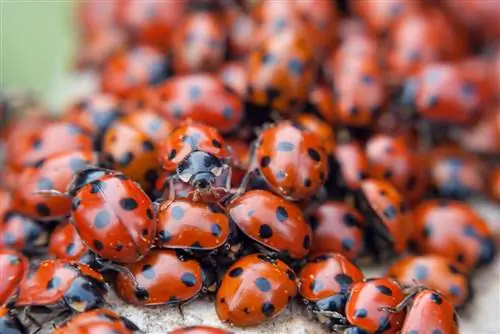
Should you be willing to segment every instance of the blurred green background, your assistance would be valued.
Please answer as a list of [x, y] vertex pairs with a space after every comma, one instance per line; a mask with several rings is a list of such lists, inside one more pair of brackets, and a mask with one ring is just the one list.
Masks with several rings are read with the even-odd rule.
[[11, 88], [24, 88], [32, 90], [47, 100], [51, 100], [56, 93], [65, 85], [66, 75], [72, 68], [72, 55], [76, 41], [74, 26], [75, 19], [73, 10], [75, 3], [71, 0], [0, 0], [0, 84], [2, 89]]

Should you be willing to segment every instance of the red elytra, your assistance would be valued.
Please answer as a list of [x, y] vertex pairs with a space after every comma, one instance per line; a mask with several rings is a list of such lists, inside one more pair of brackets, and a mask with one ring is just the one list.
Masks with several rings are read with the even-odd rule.
[[239, 61], [231, 61], [224, 64], [219, 71], [218, 75], [223, 84], [231, 89], [238, 94], [241, 98], [245, 98], [247, 93], [247, 71], [244, 63]]
[[51, 233], [49, 245], [49, 253], [56, 258], [73, 261], [79, 261], [88, 264], [82, 259], [89, 254], [89, 249], [82, 241], [74, 225], [67, 223], [56, 226], [58, 227]]
[[324, 84], [319, 84], [314, 87], [309, 94], [309, 98], [308, 102], [310, 106], [306, 106], [312, 110], [312, 112], [321, 116], [330, 126], [334, 125], [338, 116], [338, 109], [337, 102], [334, 98], [330, 87]]
[[4, 249], [0, 249], [0, 306], [5, 305], [16, 292], [19, 286], [23, 281], [28, 272], [29, 266], [29, 261], [23, 254], [14, 250]]
[[321, 140], [325, 148], [327, 154], [333, 154], [336, 140], [333, 129], [329, 124], [315, 116], [310, 114], [299, 114], [295, 120], [295, 122], [300, 128], [304, 130], [309, 131], [317, 135]]
[[241, 258], [230, 267], [222, 279], [220, 287], [217, 292], [215, 305], [217, 314], [222, 321], [227, 322], [239, 327], [256, 326], [269, 319], [278, 315], [296, 295], [298, 289], [294, 272], [283, 261], [268, 258], [260, 254], [252, 254]]
[[136, 325], [126, 318], [120, 316], [114, 312], [108, 309], [98, 309], [76, 315], [63, 325], [54, 329], [53, 334], [72, 334], [95, 333], [103, 333], [126, 334], [139, 333], [140, 331]]
[[337, 143], [334, 152], [334, 157], [337, 164], [336, 168], [338, 173], [339, 185], [351, 191], [359, 190], [362, 181], [368, 177], [369, 177], [369, 167], [368, 160], [364, 151], [360, 144], [354, 140], [348, 143]]
[[305, 220], [301, 211], [297, 205], [269, 192], [262, 190], [251, 190], [233, 200], [228, 204], [226, 209], [231, 220], [235, 222], [239, 229], [247, 236], [266, 248], [281, 255], [295, 259], [301, 259], [309, 252], [311, 245], [311, 229]]

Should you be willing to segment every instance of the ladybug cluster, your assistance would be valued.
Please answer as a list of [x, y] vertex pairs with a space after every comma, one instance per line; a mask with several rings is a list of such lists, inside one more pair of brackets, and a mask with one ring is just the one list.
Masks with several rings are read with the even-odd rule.
[[[463, 312], [473, 296], [471, 280], [475, 270], [492, 262], [496, 252], [495, 238], [487, 224], [466, 201], [473, 196], [500, 202], [500, 85], [500, 54], [494, 42], [500, 35], [495, 2], [447, 0], [436, 2], [409, 0], [377, 1], [216, 1], [82, 1], [78, 10], [81, 38], [77, 67], [95, 72], [101, 90], [75, 102], [53, 118], [34, 99], [15, 94], [2, 96], [0, 115], [3, 122], [1, 137], [5, 157], [0, 174], [0, 334], [36, 332], [44, 322], [53, 321], [55, 333], [140, 333], [139, 327], [114, 312], [105, 297], [111, 288], [123, 301], [141, 307], [156, 305], [181, 307], [196, 298], [212, 301], [221, 322], [238, 327], [256, 326], [277, 316], [295, 300], [328, 332], [349, 333], [458, 334], [458, 312]], [[368, 263], [391, 265], [384, 276], [367, 278], [358, 266]], [[224, 329], [199, 326], [174, 329], [169, 333], [224, 334]]]

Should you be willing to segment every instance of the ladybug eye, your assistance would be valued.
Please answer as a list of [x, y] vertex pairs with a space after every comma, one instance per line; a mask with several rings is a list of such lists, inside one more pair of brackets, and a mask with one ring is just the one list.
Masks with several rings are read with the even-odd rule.
[[182, 182], [188, 183], [190, 180], [192, 176], [192, 174], [188, 173], [183, 173], [179, 175], [179, 179], [180, 178]]
[[223, 168], [218, 166], [217, 167], [213, 167], [211, 170], [212, 173], [216, 176], [220, 176], [222, 174], [222, 170]]

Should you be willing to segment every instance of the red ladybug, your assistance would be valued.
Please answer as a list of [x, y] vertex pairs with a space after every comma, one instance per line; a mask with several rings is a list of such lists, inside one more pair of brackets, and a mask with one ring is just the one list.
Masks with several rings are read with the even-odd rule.
[[160, 154], [160, 161], [164, 169], [171, 173], [176, 173], [171, 180], [179, 180], [190, 185], [195, 191], [193, 197], [196, 200], [207, 196], [213, 195], [219, 199], [226, 195], [230, 188], [230, 168], [226, 161], [228, 161], [230, 156], [227, 146], [221, 136], [216, 129], [202, 124], [188, 122], [175, 129], [164, 142]]
[[256, 326], [278, 315], [296, 295], [298, 290], [295, 273], [285, 263], [277, 259], [272, 259], [260, 254], [251, 254], [240, 259], [230, 267], [222, 279], [216, 298], [216, 311], [221, 321], [230, 323], [240, 327]]
[[[165, 250], [157, 249], [152, 251], [144, 258], [138, 262], [127, 264], [126, 266], [134, 278], [135, 282], [132, 281], [130, 276], [124, 273], [118, 273], [115, 284], [117, 293], [124, 301], [137, 305], [182, 305], [196, 298], [205, 292], [210, 291], [214, 289], [213, 283], [210, 276], [207, 276], [202, 267], [196, 260], [185, 258], [172, 250]], [[164, 282], [168, 282], [167, 286]]]
[[250, 52], [255, 43], [253, 38], [257, 31], [255, 22], [252, 19], [237, 3], [226, 3], [224, 10], [224, 20], [228, 41], [228, 52], [231, 58], [237, 58], [235, 59], [243, 58]]
[[213, 251], [221, 247], [227, 242], [231, 232], [230, 229], [229, 221], [222, 208], [215, 204], [208, 204], [192, 202], [185, 200], [177, 200], [160, 205], [157, 217], [158, 227], [157, 246], [162, 248], [177, 249], [181, 249], [193, 252], [208, 251]]
[[4, 215], [2, 220], [0, 220], [0, 249], [5, 248], [14, 249], [27, 254], [34, 254], [34, 255], [42, 253], [48, 241], [48, 232], [36, 221], [20, 214], [14, 211], [10, 211]]
[[357, 259], [362, 253], [364, 245], [364, 233], [365, 219], [362, 214], [352, 207], [342, 202], [327, 201], [321, 204], [309, 215], [308, 220], [312, 229], [312, 242], [310, 251], [311, 255], [315, 255], [326, 252], [340, 253], [348, 259], [353, 260]]
[[325, 148], [318, 136], [308, 131], [303, 131], [295, 127], [291, 122], [284, 121], [264, 130], [257, 141], [254, 158], [257, 165], [254, 172], [258, 171], [265, 180], [268, 186], [279, 195], [287, 199], [296, 201], [308, 199], [317, 193], [328, 177], [328, 162]]
[[338, 107], [337, 102], [334, 98], [332, 93], [331, 88], [326, 85], [318, 85], [313, 88], [309, 94], [308, 102], [306, 106], [306, 110], [321, 117], [323, 119], [331, 126], [335, 125], [338, 115]]
[[[429, 200], [423, 202], [413, 210], [413, 216], [414, 229], [412, 236], [414, 246], [418, 252], [425, 254], [437, 254], [442, 255], [455, 262], [460, 269], [467, 271], [479, 266], [491, 263], [496, 253], [496, 247], [490, 231], [486, 223], [467, 203], [454, 200]], [[443, 221], [448, 222], [443, 225]]]
[[219, 77], [223, 84], [230, 89], [237, 93], [240, 98], [246, 98], [247, 90], [247, 71], [245, 63], [240, 61], [229, 61], [224, 64], [221, 68], [219, 72]]
[[77, 50], [75, 55], [76, 59], [75, 64], [78, 69], [101, 69], [109, 57], [122, 49], [126, 47], [127, 37], [126, 32], [115, 26], [107, 26], [99, 29], [87, 32], [82, 36], [80, 45], [77, 45]]
[[424, 256], [409, 256], [399, 260], [392, 265], [387, 272], [387, 276], [393, 278], [405, 287], [412, 287], [416, 284], [425, 286], [430, 289], [438, 291], [457, 308], [465, 305], [472, 297], [472, 287], [468, 277], [454, 264], [454, 261], [440, 255], [429, 254]]
[[93, 265], [95, 260], [93, 255], [81, 239], [75, 227], [69, 223], [57, 225], [55, 230], [51, 233], [49, 245], [49, 253], [56, 258], [72, 261], [76, 261], [90, 265]]
[[333, 163], [330, 167], [331, 171], [331, 178], [335, 184], [329, 187], [328, 191], [332, 193], [338, 192], [342, 198], [346, 194], [355, 192], [359, 190], [362, 182], [369, 177], [369, 173], [370, 171], [367, 157], [360, 143], [356, 141], [342, 142], [341, 140], [336, 146], [334, 150]]
[[14, 250], [4, 249], [0, 249], [0, 305], [6, 305], [15, 293], [27, 274], [29, 267], [29, 261], [24, 255]]
[[222, 81], [218, 79], [215, 75], [205, 74], [197, 74], [185, 76], [175, 77], [165, 82], [157, 90], [160, 100], [157, 107], [161, 115], [174, 124], [178, 125], [187, 120], [191, 120], [197, 122], [213, 127], [223, 133], [227, 133], [236, 130], [242, 121], [244, 114], [243, 105], [239, 96], [235, 93], [225, 88]]
[[313, 133], [319, 137], [323, 143], [323, 144], [328, 155], [332, 154], [334, 152], [335, 142], [335, 136], [332, 128], [329, 124], [315, 116], [310, 114], [299, 114], [295, 120], [295, 123], [302, 129]]
[[174, 330], [169, 332], [169, 334], [232, 334], [233, 332], [224, 329], [207, 326], [200, 325], [198, 326], [192, 326], [180, 328]]
[[155, 210], [151, 201], [138, 185], [122, 174], [100, 168], [90, 168], [76, 174], [74, 180], [67, 193], [72, 197], [72, 210], [71, 219], [85, 245], [101, 258], [122, 263], [136, 262], [145, 256], [151, 248], [156, 235]]
[[252, 190], [236, 198], [229, 203], [226, 209], [231, 220], [235, 222], [239, 229], [247, 236], [272, 253], [278, 256], [282, 256], [286, 259], [302, 259], [309, 251], [311, 247], [311, 229], [305, 220], [299, 207], [293, 203], [271, 193], [263, 190]]
[[98, 309], [75, 315], [71, 320], [70, 320], [63, 325], [56, 328], [53, 332], [55, 334], [68, 334], [91, 333], [104, 333], [106, 332], [118, 334], [124, 334], [141, 333], [140, 329], [132, 322], [126, 318], [121, 316], [110, 310], [106, 309]]
[[335, 322], [335, 318], [332, 319], [332, 313], [338, 313], [343, 314], [351, 286], [355, 283], [362, 281], [364, 277], [360, 269], [339, 253], [324, 253], [308, 259], [307, 263], [302, 268], [299, 275], [300, 288], [299, 292], [305, 303], [309, 312], [317, 318], [326, 327], [331, 328]]
[[43, 261], [32, 275], [20, 284], [18, 296], [15, 301], [15, 308], [26, 308], [32, 313], [45, 313], [50, 312], [71, 310], [77, 312], [83, 312], [94, 309], [103, 307], [105, 302], [104, 297], [107, 291], [104, 279], [99, 273], [95, 271], [85, 264], [57, 259]]
[[66, 217], [70, 214], [71, 208], [71, 199], [58, 196], [47, 196], [42, 193], [36, 193], [50, 190], [54, 190], [64, 192], [68, 187], [74, 174], [88, 167], [97, 163], [97, 154], [88, 150], [86, 151], [74, 151], [53, 156], [40, 161], [33, 167], [25, 168], [19, 177], [19, 183], [13, 191], [13, 208], [23, 214], [34, 219], [41, 220], [48, 220], [61, 219]]

